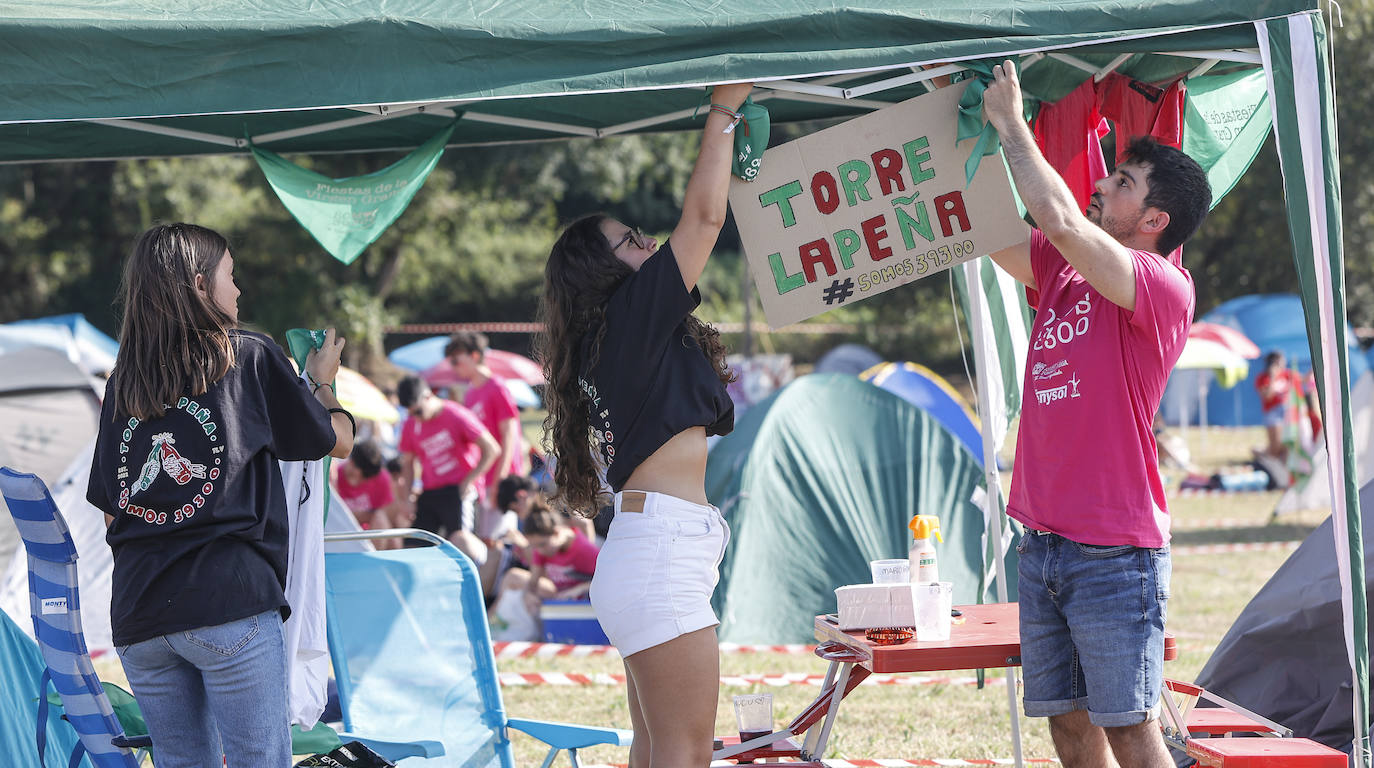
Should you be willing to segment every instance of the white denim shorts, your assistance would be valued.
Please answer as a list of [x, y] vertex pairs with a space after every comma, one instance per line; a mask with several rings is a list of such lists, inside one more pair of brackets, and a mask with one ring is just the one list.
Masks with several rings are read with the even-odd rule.
[[600, 553], [590, 589], [591, 604], [604, 631], [623, 657], [719, 623], [711, 605], [711, 596], [719, 577], [718, 568], [729, 540], [729, 529], [718, 509], [657, 492], [624, 491], [615, 495], [616, 513]]

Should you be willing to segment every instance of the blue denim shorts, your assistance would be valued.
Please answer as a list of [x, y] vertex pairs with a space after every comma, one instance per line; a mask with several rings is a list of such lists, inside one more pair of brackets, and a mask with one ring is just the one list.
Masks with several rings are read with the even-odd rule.
[[1168, 547], [1149, 549], [1128, 545], [1100, 546], [1077, 543], [1057, 535], [1028, 529], [1018, 545], [1021, 656], [1024, 680], [1023, 705], [1027, 717], [1050, 717], [1087, 709], [1091, 723], [1103, 727], [1131, 726], [1158, 717], [1163, 676], [1164, 627], [1170, 587], [1171, 561]]

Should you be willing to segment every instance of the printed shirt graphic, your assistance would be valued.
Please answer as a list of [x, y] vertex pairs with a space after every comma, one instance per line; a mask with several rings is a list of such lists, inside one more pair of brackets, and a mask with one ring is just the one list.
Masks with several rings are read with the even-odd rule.
[[[424, 489], [429, 490], [459, 484], [481, 460], [481, 448], [477, 441], [487, 430], [468, 409], [452, 401], [443, 401], [441, 410], [432, 418], [426, 421], [411, 416], [404, 425], [399, 447], [402, 452], [417, 455], [421, 464], [421, 482]], [[478, 478], [473, 485], [479, 495], [484, 489], [484, 479]]]
[[596, 460], [606, 468], [606, 482], [618, 493], [635, 468], [671, 438], [689, 427], [704, 426], [708, 435], [727, 435], [734, 426], [734, 405], [704, 353], [686, 331], [685, 318], [700, 304], [700, 289], [687, 290], [670, 243], [665, 243], [618, 287], [607, 304], [605, 318], [606, 327], [595, 369], [590, 369], [592, 334], [582, 340], [579, 384], [588, 397]]
[[265, 336], [233, 330], [236, 364], [204, 394], [179, 396], [158, 418], [143, 420], [114, 412], [113, 382], [107, 386], [87, 496], [93, 505], [114, 517], [106, 535], [114, 556], [111, 617], [114, 643], [122, 646], [165, 633], [224, 623], [273, 609], [289, 612], [284, 596], [288, 535], [285, 498], [277, 460], [319, 459], [334, 445], [334, 433], [328, 415], [290, 365], [281, 349]]
[[532, 565], [544, 567], [546, 574], [554, 584], [556, 589], [560, 591], [590, 580], [594, 572], [599, 549], [596, 545], [585, 538], [582, 533], [574, 531], [574, 537], [565, 550], [551, 557], [547, 557], [536, 551], [532, 551]]
[[1132, 250], [1136, 280], [1136, 307], [1133, 313], [1116, 306], [1088, 285], [1039, 230], [1032, 231], [1031, 258], [1038, 290], [1030, 298], [1038, 307], [1031, 336], [1008, 514], [1034, 529], [1051, 531], [1079, 543], [1160, 547], [1169, 541], [1169, 517], [1158, 466], [1152, 424], [1168, 375], [1182, 350], [1194, 311], [1193, 283], [1187, 270], [1151, 253]]
[[[498, 377], [492, 376], [483, 385], [469, 388], [464, 397], [464, 404], [500, 444], [504, 444], [504, 435], [500, 428], [500, 423], [508, 419], [519, 419], [519, 411], [512, 397], [502, 381]], [[519, 440], [513, 451], [510, 465], [506, 467], [493, 466], [486, 476], [485, 483], [488, 488], [494, 488], [501, 478], [514, 473], [524, 448], [523, 440]]]
[[366, 513], [383, 507], [395, 500], [390, 473], [384, 468], [371, 478], [363, 478], [359, 484], [355, 485], [349, 482], [343, 469], [346, 464], [338, 464], [335, 473], [335, 486], [341, 499], [354, 513]]

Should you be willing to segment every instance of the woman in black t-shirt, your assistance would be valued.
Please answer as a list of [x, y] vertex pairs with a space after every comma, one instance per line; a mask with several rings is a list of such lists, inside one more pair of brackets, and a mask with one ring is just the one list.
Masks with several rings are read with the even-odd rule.
[[624, 658], [634, 737], [630, 761], [636, 768], [709, 765], [719, 685], [719, 656], [710, 599], [729, 532], [718, 510], [707, 502], [704, 485], [708, 435], [728, 433], [733, 425], [733, 407], [724, 387], [731, 380], [717, 332], [690, 314], [701, 301], [697, 284], [725, 220], [735, 124], [750, 84], [716, 86], [696, 163], [685, 193], [683, 213], [665, 245], [614, 219], [596, 214], [574, 223], [557, 239], [547, 265], [539, 352], [548, 382], [546, 429], [556, 455], [557, 501], [590, 518], [604, 502], [601, 473], [614, 494], [615, 513], [589, 593], [598, 620]]
[[158, 768], [220, 766], [289, 767], [291, 758], [283, 622], [290, 611], [284, 596], [288, 540], [286, 501], [278, 462], [347, 456], [353, 440], [349, 418], [326, 385], [337, 373], [342, 342], [330, 329], [323, 348], [306, 359], [308, 382], [298, 377], [280, 348], [263, 335], [237, 330], [239, 291], [233, 282], [233, 259], [222, 235], [191, 224], [154, 226], [139, 237], [125, 266], [122, 293], [124, 308], [117, 362], [106, 389], [87, 495], [92, 504], [106, 513], [107, 537], [113, 552], [111, 619], [114, 642], [153, 739]]

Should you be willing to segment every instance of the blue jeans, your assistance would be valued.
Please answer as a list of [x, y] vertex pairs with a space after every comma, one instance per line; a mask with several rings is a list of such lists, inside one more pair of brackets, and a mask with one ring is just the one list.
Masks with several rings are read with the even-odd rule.
[[226, 764], [230, 768], [288, 768], [292, 762], [287, 694], [288, 684], [284, 636], [279, 612], [275, 610], [219, 625], [168, 634], [117, 649], [132, 690], [136, 696], [152, 738], [157, 768], [212, 768]]
[[1023, 706], [1028, 717], [1051, 717], [1086, 708], [1091, 723], [1103, 727], [1131, 726], [1158, 717], [1163, 676], [1164, 625], [1170, 586], [1171, 564], [1169, 548], [1147, 549], [1129, 545], [1105, 546], [1081, 544], [1057, 535], [1028, 529], [1018, 546], [1021, 655], [1024, 679]]

